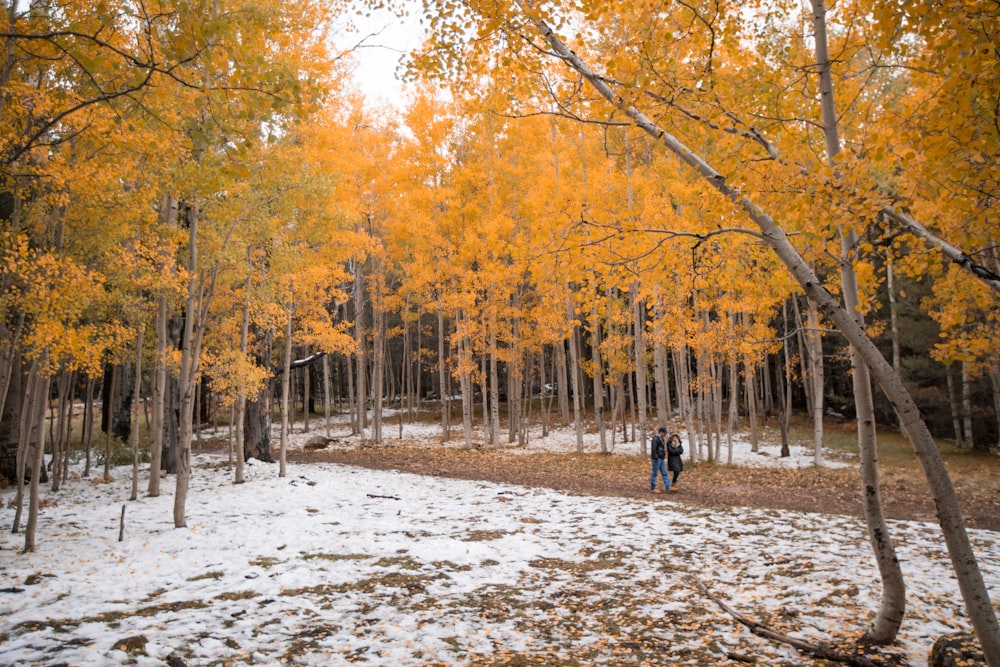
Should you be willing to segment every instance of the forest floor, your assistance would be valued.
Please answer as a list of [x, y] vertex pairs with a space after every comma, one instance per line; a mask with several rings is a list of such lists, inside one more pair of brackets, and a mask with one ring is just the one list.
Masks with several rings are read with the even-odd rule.
[[[649, 463], [640, 456], [539, 452], [525, 452], [516, 448], [498, 449], [413, 445], [404, 440], [380, 447], [367, 445], [313, 451], [289, 450], [288, 459], [301, 462], [328, 462], [451, 478], [505, 483], [599, 496], [660, 498], [648, 490]], [[862, 505], [857, 466], [788, 468], [736, 466], [686, 462], [670, 501], [706, 507], [744, 507], [785, 510], [861, 517]], [[1000, 457], [957, 451], [942, 451], [961, 502], [968, 527], [1000, 531]], [[934, 505], [919, 467], [911, 457], [889, 455], [880, 459], [881, 495], [888, 519], [936, 522]]]

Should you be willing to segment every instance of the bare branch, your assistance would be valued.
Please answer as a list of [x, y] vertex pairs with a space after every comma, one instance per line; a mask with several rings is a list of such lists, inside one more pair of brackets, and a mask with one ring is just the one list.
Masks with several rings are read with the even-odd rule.
[[725, 612], [747, 628], [755, 635], [790, 645], [798, 650], [817, 657], [860, 667], [876, 667], [877, 663], [863, 656], [847, 654], [830, 647], [815, 644], [780, 633], [740, 614], [730, 607], [710, 591], [701, 580], [696, 577], [694, 578], [702, 592], [714, 602]]

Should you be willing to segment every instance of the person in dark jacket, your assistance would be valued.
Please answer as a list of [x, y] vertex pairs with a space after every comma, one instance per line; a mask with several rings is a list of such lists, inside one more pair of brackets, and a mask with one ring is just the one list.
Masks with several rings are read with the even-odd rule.
[[667, 470], [665, 466], [666, 452], [665, 438], [667, 431], [665, 427], [661, 426], [653, 437], [651, 444], [651, 460], [652, 466], [650, 478], [650, 491], [654, 493], [660, 493], [656, 486], [657, 474], [661, 474], [666, 491], [670, 491], [671, 487], [671, 483], [668, 477]]
[[674, 433], [669, 436], [666, 443], [667, 459], [667, 469], [672, 472], [671, 486], [667, 490], [676, 491], [674, 487], [683, 468], [682, 456], [684, 452], [680, 437], [678, 433]]

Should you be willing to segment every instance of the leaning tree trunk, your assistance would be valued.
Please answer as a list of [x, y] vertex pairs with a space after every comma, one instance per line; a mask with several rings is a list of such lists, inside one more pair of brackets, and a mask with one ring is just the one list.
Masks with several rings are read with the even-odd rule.
[[[905, 612], [906, 592], [905, 583], [882, 507], [877, 459], [876, 424], [870, 373], [853, 343], [851, 349], [852, 380], [857, 414], [861, 484], [864, 511], [870, 539], [882, 580], [883, 594], [880, 608], [867, 633], [867, 639], [878, 644], [887, 645], [896, 640]], [[815, 40], [816, 59], [820, 77], [821, 105], [828, 161], [835, 170], [836, 160], [840, 150], [831, 67], [827, 46], [824, 0], [812, 0]], [[864, 328], [853, 255], [857, 242], [855, 232], [841, 227], [841, 278], [844, 308], [848, 314], [852, 314], [858, 326]], [[893, 365], [894, 375], [898, 376], [898, 358]]]
[[[945, 540], [967, 611], [991, 667], [1000, 667], [1000, 626], [968, 536], [956, 493], [933, 438], [916, 404], [903, 383], [866, 332], [823, 286], [774, 219], [736, 188], [727, 184], [726, 179], [701, 157], [664, 130], [614, 92], [606, 80], [596, 74], [560, 40], [545, 21], [532, 19], [556, 56], [577, 72], [603, 97], [619, 109], [632, 121], [698, 173], [712, 187], [743, 210], [760, 230], [760, 237], [775, 253], [825, 316], [833, 322], [867, 365], [899, 416], [900, 425], [909, 438], [927, 479]], [[520, 6], [531, 8], [530, 0], [516, 0]]]

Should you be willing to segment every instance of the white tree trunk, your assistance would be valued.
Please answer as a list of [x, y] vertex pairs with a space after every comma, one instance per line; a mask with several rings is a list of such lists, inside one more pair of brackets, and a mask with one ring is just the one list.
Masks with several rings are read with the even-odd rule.
[[145, 329], [141, 325], [137, 337], [137, 344], [135, 368], [135, 378], [131, 408], [130, 446], [132, 457], [132, 483], [130, 500], [134, 501], [138, 499], [139, 455], [138, 437], [139, 425], [139, 410], [141, 403], [142, 354]]
[[294, 289], [289, 296], [289, 302], [286, 315], [285, 332], [285, 344], [282, 381], [282, 393], [280, 409], [281, 413], [281, 420], [279, 446], [279, 477], [285, 477], [287, 473], [287, 459], [286, 455], [289, 431], [290, 409], [290, 395], [292, 348], [293, 344], [292, 337], [292, 327], [294, 315]]
[[647, 372], [645, 327], [646, 329], [646, 306], [638, 297], [638, 283], [633, 283], [631, 293], [634, 311], [634, 344], [636, 371], [636, 391], [638, 415], [638, 425], [640, 452], [644, 457], [647, 453], [646, 445], [648, 429], [647, 424]]
[[567, 318], [571, 331], [569, 340], [570, 352], [570, 366], [568, 370], [571, 377], [573, 401], [573, 419], [575, 427], [577, 453], [583, 453], [583, 429], [581, 411], [581, 384], [579, 376], [579, 363], [576, 340], [578, 333], [571, 295], [567, 291]]

